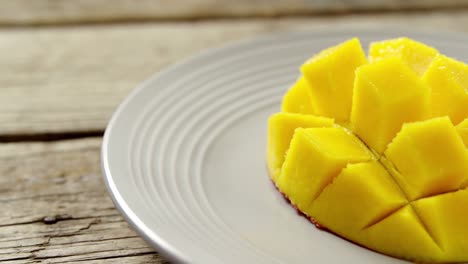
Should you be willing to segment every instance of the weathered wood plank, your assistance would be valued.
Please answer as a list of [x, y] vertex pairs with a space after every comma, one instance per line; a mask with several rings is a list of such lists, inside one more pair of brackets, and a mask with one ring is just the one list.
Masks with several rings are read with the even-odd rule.
[[435, 0], [410, 0], [406, 1], [396, 0], [378, 0], [374, 1], [366, 0], [343, 1], [339, 0], [315, 0], [311, 1], [291, 0], [287, 1], [281, 0], [247, 0], [229, 1], [207, 0], [176, 1], [158, 0], [141, 0], [136, 3], [130, 0], [18, 0], [14, 1], [8, 0], [0, 0], [0, 24], [9, 25], [42, 24], [75, 23], [92, 22], [157, 20], [172, 19], [194, 19], [220, 17], [246, 17], [259, 16], [266, 17], [286, 15], [297, 15], [358, 12], [415, 10], [441, 8], [460, 8], [467, 7], [468, 1], [464, 0], [447, 0], [443, 1]]
[[165, 263], [165, 260], [161, 257], [131, 230], [116, 210], [107, 195], [100, 171], [99, 155], [101, 138], [92, 138], [50, 143], [20, 143], [0, 144], [0, 202], [2, 206], [2, 214], [0, 214], [0, 262], [11, 261], [6, 263], [109, 263], [118, 261], [120, 263]]
[[272, 19], [224, 20], [212, 22], [151, 23], [137, 24], [41, 28], [35, 29], [0, 29], [0, 122], [0, 140], [5, 140], [10, 135], [29, 135], [53, 133], [68, 133], [102, 131], [118, 103], [138, 84], [162, 68], [198, 51], [235, 40], [254, 36], [263, 33], [285, 30], [326, 29], [345, 24], [349, 26], [372, 26], [377, 27], [391, 24], [406, 27], [410, 25], [416, 28], [468, 31], [468, 11], [453, 11], [447, 12], [376, 15], [357, 15], [338, 17]]

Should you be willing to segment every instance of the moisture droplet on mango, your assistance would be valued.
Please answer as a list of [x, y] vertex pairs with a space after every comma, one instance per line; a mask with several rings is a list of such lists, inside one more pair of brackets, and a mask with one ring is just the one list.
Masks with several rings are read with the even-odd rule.
[[267, 163], [271, 178], [281, 193], [287, 197], [294, 206], [320, 226], [346, 239], [383, 254], [418, 262], [468, 262], [468, 66], [462, 62], [442, 55], [434, 48], [407, 38], [392, 39], [371, 43], [367, 58], [358, 39], [354, 38], [318, 53], [301, 66], [301, 76], [283, 97], [282, 112], [271, 115], [268, 125], [268, 140]]

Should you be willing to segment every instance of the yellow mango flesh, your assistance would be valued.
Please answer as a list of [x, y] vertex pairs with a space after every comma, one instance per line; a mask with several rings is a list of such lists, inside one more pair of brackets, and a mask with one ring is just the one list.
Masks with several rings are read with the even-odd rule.
[[405, 124], [386, 151], [385, 155], [393, 164], [399, 173], [395, 175], [395, 179], [405, 192], [409, 200], [413, 200], [446, 192], [455, 191], [461, 188], [463, 183], [468, 177], [468, 153], [462, 141], [455, 128], [447, 117], [443, 117], [421, 122]]
[[431, 87], [431, 104], [432, 116], [449, 116], [453, 123], [459, 123], [465, 118], [468, 111], [468, 66], [463, 63], [439, 54], [433, 61], [424, 75], [423, 80]]
[[466, 147], [468, 148], [468, 119], [463, 120], [461, 123], [456, 126], [457, 131], [461, 137]]
[[464, 98], [468, 84], [467, 65], [439, 54], [436, 49], [406, 38], [371, 43], [368, 63], [356, 38], [323, 51], [306, 62], [301, 69], [303, 74], [285, 95], [282, 106], [283, 113], [275, 114], [269, 119], [267, 164], [273, 181], [294, 206], [321, 226], [340, 236], [371, 249], [388, 255], [418, 262], [468, 262], [468, 135], [468, 108]]
[[364, 230], [359, 238], [360, 243], [367, 246], [371, 249], [393, 256], [404, 258], [418, 263], [439, 262], [445, 262], [453, 257], [444, 253], [437, 244], [422, 222], [420, 217], [411, 205], [408, 205], [386, 217], [376, 224], [369, 227]]
[[371, 43], [369, 50], [369, 60], [373, 62], [392, 57], [396, 57], [402, 60], [418, 74], [420, 75], [424, 74], [429, 65], [438, 53], [438, 51], [434, 48], [408, 38], [399, 38]]
[[423, 260], [430, 260], [434, 258], [426, 258], [423, 253], [429, 250], [440, 259], [440, 250], [421, 224], [419, 219], [400, 190], [387, 171], [376, 161], [363, 163], [351, 164], [346, 167], [311, 205], [305, 212], [308, 215], [313, 215], [316, 222], [327, 227], [332, 226], [334, 232], [355, 242], [390, 255], [399, 256], [414, 255], [414, 252], [421, 252], [413, 258]]
[[397, 58], [389, 58], [363, 66], [356, 70], [356, 81], [354, 87], [353, 109], [351, 115], [351, 122], [353, 131], [373, 149], [379, 153], [383, 152], [388, 144], [400, 129], [403, 123], [421, 120], [429, 117], [429, 89], [414, 72], [401, 60]]
[[366, 147], [353, 135], [349, 133], [342, 128], [336, 127], [320, 128], [297, 129], [291, 142], [291, 145], [287, 155], [279, 177], [276, 182], [277, 186], [283, 193], [287, 194], [292, 203], [303, 212], [307, 207], [333, 179], [348, 163], [364, 162], [372, 159], [372, 155]]
[[317, 115], [331, 117], [340, 122], [346, 122], [349, 118], [351, 107], [355, 69], [360, 66], [367, 63], [365, 54], [361, 47], [359, 40], [355, 38], [336, 46], [323, 51], [306, 62], [302, 65], [301, 70], [310, 87], [312, 104]]
[[[376, 161], [369, 161], [360, 163], [348, 164], [321, 194], [315, 200], [310, 206], [303, 211], [308, 215], [314, 215], [318, 224], [326, 223], [334, 226], [334, 232], [344, 235], [349, 235], [351, 230], [354, 239], [357, 239], [363, 229], [376, 223], [390, 213], [401, 208], [407, 204], [407, 200], [386, 170]], [[336, 211], [335, 208], [342, 208]]]
[[269, 118], [268, 131], [268, 139], [267, 162], [270, 175], [273, 180], [276, 180], [280, 172], [287, 151], [294, 132], [297, 128], [324, 127], [332, 126], [334, 122], [333, 119], [323, 117], [304, 115], [289, 113], [278, 113], [273, 115]]
[[303, 76], [301, 76], [292, 87], [288, 90], [283, 99], [282, 107], [282, 111], [285, 112], [305, 114], [315, 114], [314, 108], [312, 104], [311, 97], [311, 92], [309, 86], [307, 82]]
[[413, 202], [413, 205], [423, 219], [428, 230], [434, 237], [437, 242], [444, 251], [444, 254], [451, 256], [450, 262], [465, 262], [468, 258], [468, 252], [466, 242], [468, 235], [468, 230], [467, 226], [468, 220], [467, 208], [468, 200], [468, 190], [464, 189], [459, 191], [439, 195], [423, 199]]

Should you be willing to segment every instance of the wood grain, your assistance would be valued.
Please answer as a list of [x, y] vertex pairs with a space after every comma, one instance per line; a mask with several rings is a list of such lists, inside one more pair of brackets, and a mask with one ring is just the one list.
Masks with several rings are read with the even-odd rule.
[[372, 15], [363, 15], [307, 19], [303, 18], [228, 20], [205, 22], [150, 23], [138, 24], [40, 28], [6, 29], [0, 30], [0, 121], [0, 141], [7, 141], [13, 137], [33, 135], [44, 135], [70, 133], [83, 133], [87, 135], [99, 135], [105, 127], [111, 114], [126, 95], [140, 83], [159, 70], [201, 50], [265, 33], [286, 30], [324, 30], [345, 25], [357, 27], [381, 27], [387, 25], [406, 27], [410, 25], [416, 29], [468, 31], [468, 11], [463, 11], [408, 14]]
[[290, 15], [305, 15], [337, 13], [398, 11], [411, 10], [428, 10], [437, 8], [456, 9], [468, 7], [468, 0], [423, 0], [419, 1], [415, 0], [355, 0], [351, 1], [335, 0], [241, 0], [234, 1], [204, 0], [140, 0], [136, 2], [129, 0], [17, 0], [0, 0], [0, 24], [7, 25], [22, 25], [99, 22], [123, 21], [161, 20], [214, 18], [223, 17], [250, 17], [259, 16], [266, 17]]
[[[45, 27], [0, 27], [0, 142], [20, 140], [55, 140], [64, 138], [101, 135], [111, 114], [126, 95], [140, 83], [155, 72], [201, 50], [265, 33], [286, 30], [323, 30], [344, 25], [358, 27], [379, 27], [386, 25], [467, 32], [468, 12], [460, 8], [468, 5], [467, 1], [457, 0], [439, 1], [433, 0], [417, 1], [385, 0], [373, 1], [358, 0], [280, 1], [236, 1], [192, 0], [188, 1], [150, 0], [133, 1], [125, 0], [0, 0], [0, 25], [54, 25]], [[2, 209], [0, 216], [0, 263], [168, 263], [132, 231], [116, 210], [105, 191], [100, 170], [100, 137], [52, 142], [0, 143], [0, 202]], [[171, 20], [167, 22], [94, 25], [77, 25], [84, 23], [126, 21], [149, 21]], [[293, 18], [264, 18], [275, 16], [338, 13], [347, 13], [343, 16], [325, 16]], [[386, 10], [396, 11], [401, 9], [415, 12], [384, 14]], [[375, 14], [352, 14], [356, 12], [380, 11]], [[241, 19], [224, 19], [227, 17], [244, 17]], [[446, 11], [431, 11], [438, 7]], [[201, 22], [195, 19], [210, 18]]]
[[2, 209], [0, 216], [0, 262], [15, 263], [115, 263], [116, 259], [120, 263], [165, 263], [164, 259], [158, 255], [140, 238], [132, 231], [116, 210], [106, 194], [100, 170], [100, 161], [99, 157], [101, 138], [84, 139], [49, 143], [20, 143], [0, 144], [0, 202]]

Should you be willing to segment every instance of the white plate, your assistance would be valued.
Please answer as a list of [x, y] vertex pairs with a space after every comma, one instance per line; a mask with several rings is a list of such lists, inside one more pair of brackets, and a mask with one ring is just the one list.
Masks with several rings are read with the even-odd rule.
[[268, 176], [265, 163], [266, 120], [270, 114], [279, 111], [281, 98], [284, 92], [297, 77], [299, 65], [310, 56], [324, 48], [355, 36], [360, 38], [365, 48], [370, 41], [406, 35], [435, 46], [448, 55], [468, 61], [468, 37], [445, 33], [421, 33], [392, 29], [342, 29], [323, 32], [301, 32], [277, 34], [209, 51], [171, 67], [155, 76], [135, 90], [116, 111], [106, 131], [102, 149], [102, 161], [106, 184], [115, 204], [130, 224], [157, 250], [174, 261], [196, 263], [337, 263], [395, 263], [400, 261], [371, 251], [351, 243], [329, 233], [319, 230], [306, 219], [298, 215], [275, 189]]

